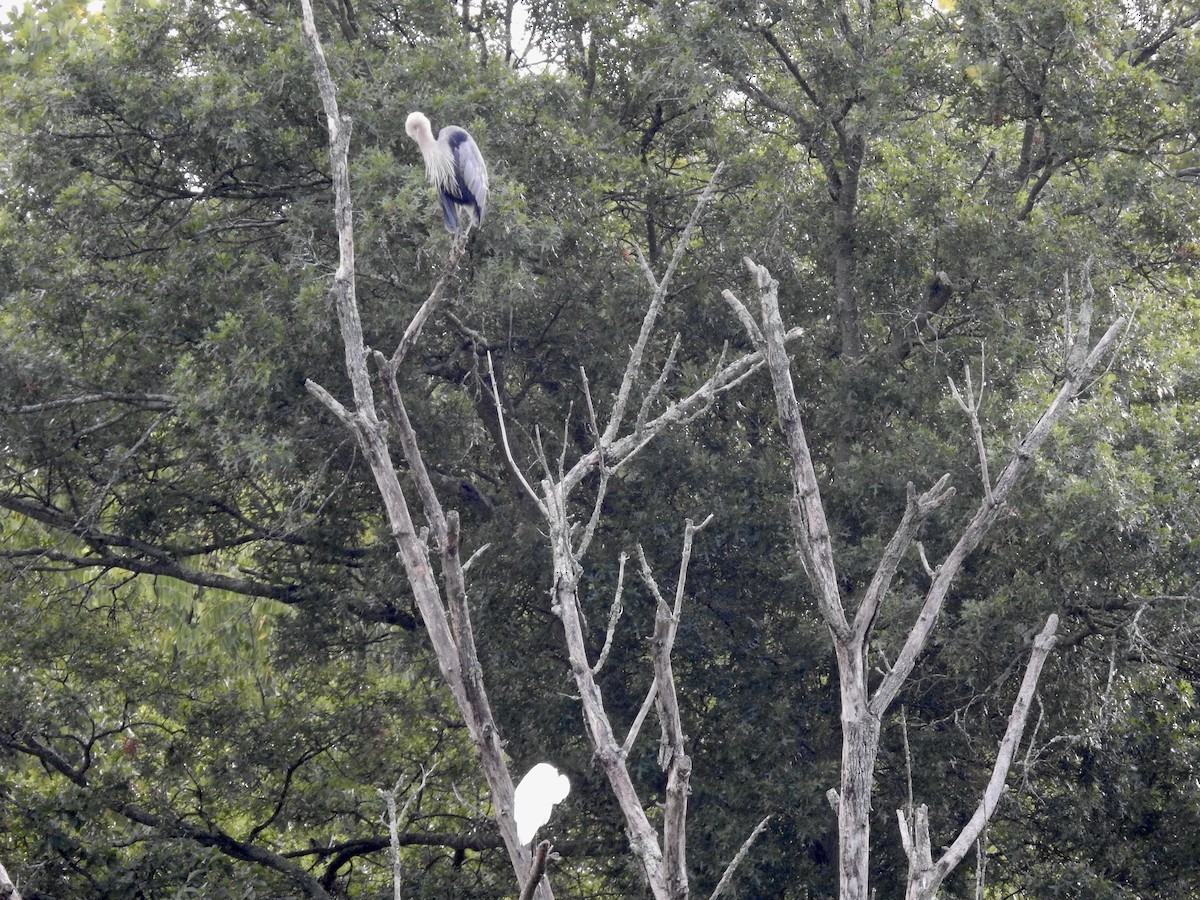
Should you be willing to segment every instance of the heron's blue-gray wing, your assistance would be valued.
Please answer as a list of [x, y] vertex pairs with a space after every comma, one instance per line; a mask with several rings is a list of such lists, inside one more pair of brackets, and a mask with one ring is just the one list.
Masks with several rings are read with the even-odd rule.
[[477, 209], [479, 221], [482, 222], [488, 196], [488, 177], [486, 165], [477, 144], [466, 130], [456, 128], [449, 142], [455, 161], [455, 169], [461, 181], [464, 202], [473, 202]]

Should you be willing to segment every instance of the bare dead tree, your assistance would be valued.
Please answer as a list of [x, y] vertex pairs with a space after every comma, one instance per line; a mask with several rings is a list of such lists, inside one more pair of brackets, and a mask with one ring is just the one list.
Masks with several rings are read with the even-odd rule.
[[[868, 641], [898, 566], [912, 544], [922, 522], [954, 496], [948, 473], [922, 494], [909, 483], [906, 507], [856, 610], [848, 610], [839, 586], [833, 545], [790, 369], [778, 299], [778, 284], [764, 267], [746, 259], [761, 305], [759, 322], [730, 290], [722, 294], [756, 346], [765, 354], [775, 394], [779, 420], [789, 451], [792, 487], [791, 520], [799, 561], [814, 589], [817, 606], [832, 636], [839, 677], [843, 735], [840, 786], [827, 795], [838, 816], [840, 900], [866, 900], [869, 896], [869, 834], [872, 785], [883, 715], [896, 698], [927, 644], [959, 569], [995, 523], [1011, 493], [1054, 427], [1079, 395], [1089, 375], [1121, 331], [1125, 321], [1118, 319], [1094, 346], [1089, 345], [1092, 310], [1090, 292], [1086, 292], [1072, 329], [1062, 386], [1014, 450], [996, 481], [991, 484], [978, 421], [978, 396], [968, 382], [969, 399], [955, 388], [957, 399], [971, 421], [981, 459], [982, 500], [942, 563], [929, 571], [931, 580], [919, 613], [898, 656], [872, 691], [867, 676]], [[916, 811], [915, 822], [902, 821], [910, 862], [909, 900], [929, 899], [981, 832], [995, 809], [1022, 731], [1043, 663], [1053, 645], [1058, 619], [1052, 614], [1037, 639], [982, 803], [948, 850], [934, 864], [930, 847], [927, 812]]]
[[[669, 398], [667, 388], [680, 342], [678, 337], [654, 380], [644, 377], [645, 361], [670, 284], [722, 170], [720, 166], [699, 200], [661, 278], [638, 253], [652, 295], [603, 429], [589, 392], [588, 405], [596, 445], [567, 468], [561, 459], [555, 473], [540, 443], [537, 449], [544, 475], [535, 489], [512, 455], [495, 377], [492, 381], [500, 430], [511, 467], [546, 522], [553, 562], [552, 610], [563, 622], [569, 666], [580, 695], [586, 731], [622, 812], [632, 851], [641, 865], [653, 895], [660, 900], [681, 900], [688, 895], [686, 860], [686, 806], [691, 769], [669, 661], [682, 608], [692, 537], [700, 527], [687, 522], [680, 571], [672, 604], [659, 595], [649, 566], [643, 562], [643, 576], [657, 599], [652, 682], [646, 704], [657, 703], [665, 740], [664, 765], [668, 778], [663, 842], [650, 822], [625, 762], [645, 715], [640, 713], [623, 741], [618, 741], [595, 676], [603, 659], [591, 664], [579, 599], [582, 562], [594, 537], [609, 479], [666, 429], [692, 420], [706, 412], [715, 400], [765, 364], [761, 349], [719, 361], [705, 382], [679, 397]], [[553, 896], [542, 861], [534, 867], [529, 848], [519, 842], [513, 811], [514, 788], [485, 688], [472, 631], [457, 514], [440, 503], [397, 383], [398, 370], [443, 298], [445, 285], [465, 248], [465, 237], [456, 240], [442, 276], [410, 323], [392, 356], [373, 353], [382, 389], [382, 416], [370, 374], [355, 292], [354, 244], [348, 158], [351, 119], [339, 111], [335, 86], [326, 63], [309, 0], [302, 0], [303, 34], [327, 117], [340, 256], [332, 284], [353, 400], [346, 405], [314, 381], [305, 385], [354, 435], [369, 464], [384, 505], [398, 552], [443, 676], [463, 716], [492, 795], [495, 816], [521, 890], [546, 900]], [[388, 435], [394, 433], [427, 523], [418, 530], [394, 463]], [[594, 472], [599, 486], [585, 521], [578, 520], [571, 494]]]
[[[465, 238], [458, 239], [444, 273], [406, 331], [392, 357], [380, 360], [388, 410], [429, 525], [417, 529], [389, 447], [388, 424], [380, 415], [370, 375], [355, 290], [354, 240], [348, 158], [351, 119], [339, 111], [336, 89], [317, 32], [310, 0], [302, 0], [303, 34], [327, 118], [340, 261], [333, 279], [333, 290], [353, 399], [349, 407], [312, 380], [305, 385], [353, 433], [369, 464], [384, 505], [397, 548], [441, 672], [461, 712], [491, 792], [496, 820], [519, 885], [524, 883], [531, 866], [531, 851], [519, 841], [513, 813], [514, 785], [484, 686], [468, 613], [463, 562], [459, 556], [458, 513], [444, 510], [438, 499], [396, 385], [395, 372], [443, 296], [445, 285], [465, 246]], [[553, 892], [544, 879], [537, 891], [538, 900], [551, 900]], [[437, 567], [441, 572], [446, 596], [438, 582]]]
[[[569, 665], [580, 697], [586, 731], [624, 817], [632, 851], [639, 860], [655, 900], [683, 900], [689, 893], [686, 865], [686, 810], [691, 761], [687, 755], [670, 660], [683, 603], [693, 535], [710, 520], [697, 525], [687, 521], [674, 599], [667, 602], [643, 554], [639, 553], [642, 576], [656, 603], [656, 623], [652, 646], [653, 678], [645, 700], [623, 740], [619, 740], [596, 677], [607, 653], [602, 648], [595, 662], [586, 640], [579, 597], [584, 561], [595, 533], [609, 480], [665, 429], [691, 421], [706, 412], [719, 395], [735, 387], [766, 363], [761, 349], [727, 361], [724, 353], [705, 382], [675, 400], [666, 395], [680, 341], [677, 336], [654, 378], [643, 373], [647, 348], [654, 333], [672, 279], [723, 168], [719, 166], [695, 208], [661, 277], [656, 274], [639, 250], [638, 258], [652, 295], [618, 389], [602, 424], [582, 375], [595, 445], [568, 468], [561, 460], [555, 473], [543, 450], [539, 455], [544, 475], [537, 488], [522, 476], [527, 492], [545, 520], [553, 559], [553, 610], [563, 623]], [[661, 760], [667, 779], [661, 840], [648, 818], [626, 763], [650, 707], [657, 708], [664, 738]], [[587, 476], [595, 473], [597, 487], [587, 515], [577, 514], [570, 498]], [[614, 602], [604, 646], [609, 647], [619, 614], [620, 593]], [[503, 415], [498, 394], [494, 397], [503, 432]], [[644, 389], [635, 413], [634, 399], [640, 385]], [[800, 329], [781, 337], [785, 341], [800, 336]], [[519, 471], [509, 449], [510, 464]]]

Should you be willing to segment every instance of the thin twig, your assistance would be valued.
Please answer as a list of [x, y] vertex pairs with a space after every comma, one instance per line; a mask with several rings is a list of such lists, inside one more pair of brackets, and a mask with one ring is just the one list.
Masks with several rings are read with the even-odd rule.
[[462, 566], [462, 570], [465, 574], [469, 570], [475, 561], [479, 558], [491, 547], [491, 542], [484, 544], [474, 551]]
[[737, 853], [726, 868], [721, 878], [713, 892], [710, 896], [710, 900], [717, 900], [729, 887], [736, 871], [745, 858], [754, 842], [765, 828], [770, 820], [770, 815], [762, 819], [743, 843]]
[[395, 351], [388, 362], [390, 369], [396, 371], [418, 339], [426, 322], [443, 299], [445, 288], [460, 262], [466, 247], [467, 234], [463, 233], [456, 238], [442, 273], [429, 295], [410, 322]]
[[916, 545], [921, 563], [924, 571], [932, 579], [936, 574], [927, 557], [923, 543], [918, 541]]
[[635, 433], [640, 432], [644, 426], [649, 414], [650, 408], [661, 393], [672, 370], [681, 344], [681, 336], [677, 333], [658, 377], [655, 382], [647, 392], [641, 404], [634, 428]]
[[[639, 335], [631, 352], [602, 441], [606, 444], [611, 444], [619, 431], [625, 416], [632, 389], [640, 374], [646, 348], [665, 300], [667, 289], [697, 226], [702, 212], [714, 193], [717, 181], [724, 169], [724, 162], [717, 166], [711, 179], [695, 205], [690, 219], [679, 238], [675, 251], [663, 277], [657, 280], [654, 293], [643, 320]], [[648, 281], [655, 283], [652, 273], [646, 265]]]
[[619, 557], [619, 566], [617, 583], [613, 601], [611, 606], [604, 645], [597, 661], [592, 668], [592, 675], [598, 674], [608, 658], [614, 638], [616, 628], [623, 611], [623, 604], [622, 599], [625, 568], [628, 557], [628, 553], [622, 552]]
[[656, 678], [652, 683], [645, 699], [637, 714], [621, 747], [622, 758], [628, 758], [642, 726], [658, 695], [658, 684]]
[[493, 396], [506, 457], [519, 481], [544, 517], [548, 515], [545, 504], [529, 483], [514, 457], [506, 429], [504, 412], [498, 391], [492, 355], [489, 349], [487, 356]]
[[580, 539], [573, 551], [576, 560], [582, 560], [593, 539], [598, 526], [609, 481], [610, 473], [605, 462], [605, 449], [600, 443], [601, 436], [588, 381], [585, 369], [581, 365], [580, 370], [591, 430], [597, 442], [595, 449], [599, 455], [597, 469], [599, 481], [591, 515]]

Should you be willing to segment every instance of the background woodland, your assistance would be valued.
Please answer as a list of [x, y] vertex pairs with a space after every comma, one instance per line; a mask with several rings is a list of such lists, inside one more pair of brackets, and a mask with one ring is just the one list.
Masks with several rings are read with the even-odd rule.
[[[904, 896], [909, 864], [895, 812], [927, 804], [934, 848], [950, 842], [978, 804], [1036, 637], [1051, 614], [1060, 622], [1001, 801], [978, 846], [942, 887], [946, 897], [1178, 898], [1200, 895], [1200, 608], [1200, 9], [1183, 0], [965, 0], [934, 3], [546, 0], [464, 3], [327, 0], [314, 14], [350, 137], [358, 304], [366, 346], [391, 352], [455, 252], [403, 120], [413, 110], [472, 131], [491, 168], [491, 203], [396, 378], [428, 472], [397, 462], [405, 491], [427, 481], [458, 518], [473, 636], [500, 743], [514, 774], [549, 759], [570, 776], [573, 790], [541, 834], [556, 846], [549, 874], [559, 898], [643, 897], [651, 892], [587, 730], [567, 653], [550, 529], [517, 473], [536, 482], [593, 451], [652, 302], [662, 306], [629, 399], [638, 428], [756, 347], [722, 292], [751, 301], [763, 287], [746, 256], [774, 278], [799, 406], [837, 562], [837, 588], [854, 612], [906, 509], [909, 482], [924, 492], [947, 474], [955, 492], [920, 521], [873, 622], [864, 678], [879, 685], [900, 653], [936, 571], [1000, 471], [1073, 370], [1082, 307], [1120, 335], [1077, 392], [955, 579], [914, 671], [882, 716], [871, 806], [871, 882], [880, 897]], [[360, 442], [305, 384], [351, 396], [333, 291], [338, 255], [328, 131], [296, 3], [40, 0], [0, 26], [0, 857], [25, 898], [393, 898], [397, 872], [407, 897], [503, 898], [518, 891], [468, 725], [445, 682]], [[825, 794], [838, 785], [842, 751], [838, 666], [810, 565], [792, 530], [792, 468], [770, 376], [761, 368], [704, 401], [615, 470], [585, 473], [563, 516], [594, 525], [576, 593], [591, 658], [612, 638], [596, 681], [623, 736], [655, 681], [656, 599], [638, 558], [673, 597], [686, 533], [691, 557], [669, 655], [688, 760], [686, 881], [706, 898], [760, 821], [769, 820], [722, 891], [726, 897], [821, 898], [839, 895], [838, 820]], [[625, 762], [649, 823], [661, 829], [670, 790], [661, 750], [675, 739], [652, 711]], [[394, 865], [383, 791], [398, 807]], [[976, 423], [960, 408], [971, 372]]]

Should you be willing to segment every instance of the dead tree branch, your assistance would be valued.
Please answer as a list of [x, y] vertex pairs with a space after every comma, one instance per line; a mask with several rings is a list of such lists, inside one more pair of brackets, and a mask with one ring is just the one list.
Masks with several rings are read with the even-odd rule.
[[[870, 817], [872, 788], [882, 718], [911, 673], [928, 642], [951, 586], [966, 559], [981, 543], [1032, 460], [1081, 391], [1090, 372], [1112, 345], [1125, 323], [1119, 318], [1093, 347], [1089, 343], [1093, 299], [1088, 281], [1079, 313], [1070, 320], [1064, 383], [1011, 455], [995, 484], [991, 484], [978, 416], [982, 385], [977, 395], [968, 376], [966, 397], [952, 385], [957, 400], [970, 417], [981, 462], [984, 498], [942, 564], [932, 568], [919, 544], [920, 559], [931, 580], [922, 608], [898, 656], [872, 693], [867, 680], [866, 653], [871, 630], [899, 566], [922, 522], [954, 495], [946, 475], [919, 497], [911, 483], [901, 521], [883, 553], [851, 624], [840, 591], [833, 547], [787, 355], [776, 283], [765, 268], [746, 258], [761, 304], [761, 323], [729, 290], [722, 294], [750, 338], [766, 360], [775, 394], [779, 421], [789, 452], [792, 485], [791, 520], [800, 562], [815, 592], [818, 609], [832, 635], [839, 676], [843, 737], [840, 789], [826, 794], [838, 817], [841, 900], [866, 900], [869, 896]], [[1008, 746], [1007, 736], [983, 802], [958, 843], [934, 865], [928, 851], [928, 814], [918, 807], [910, 823], [901, 811], [901, 832], [914, 867], [941, 882], [980, 833], [995, 806], [1016, 746]], [[1038, 641], [1027, 675], [1030, 696], [1052, 642], [1056, 616]], [[1028, 708], [1019, 706], [1009, 727], [1018, 742]]]
[[754, 842], [766, 827], [771, 817], [767, 816], [761, 820], [744, 842], [724, 872], [714, 891], [710, 896], [710, 900], [717, 900], [729, 887], [738, 868], [748, 853]]
[[[301, 0], [304, 38], [328, 122], [339, 258], [333, 288], [354, 404], [349, 408], [316, 382], [308, 381], [306, 387], [338, 417], [356, 437], [374, 476], [403, 565], [442, 674], [465, 721], [491, 792], [496, 819], [518, 882], [523, 884], [531, 861], [530, 850], [520, 842], [513, 816], [513, 784], [484, 686], [471, 631], [459, 542], [457, 513], [444, 511], [435, 493], [396, 383], [396, 370], [439, 301], [451, 270], [449, 265], [405, 333], [393, 357], [380, 361], [387, 407], [435, 539], [447, 596], [444, 600], [426, 540], [415, 526], [389, 447], [387, 425], [379, 419], [367, 364], [367, 355], [355, 293], [354, 236], [348, 160], [350, 119], [339, 112], [336, 91], [317, 33], [310, 0]], [[540, 900], [553, 898], [547, 882], [537, 888]], [[450, 260], [455, 261], [462, 248], [456, 244]]]
[[534, 854], [529, 875], [518, 900], [532, 900], [539, 884], [543, 879], [547, 867], [551, 845], [550, 841], [544, 840], [538, 844]]
[[918, 811], [916, 832], [910, 843], [904, 827], [904, 813], [900, 811], [901, 831], [910, 865], [906, 900], [933, 900], [941, 884], [978, 840], [989, 822], [1003, 794], [1011, 763], [1020, 744], [1043, 666], [1056, 641], [1058, 616], [1052, 614], [1040, 634], [1034, 639], [1032, 651], [998, 751], [991, 775], [975, 812], [935, 864], [932, 860], [927, 809], [923, 803]]

